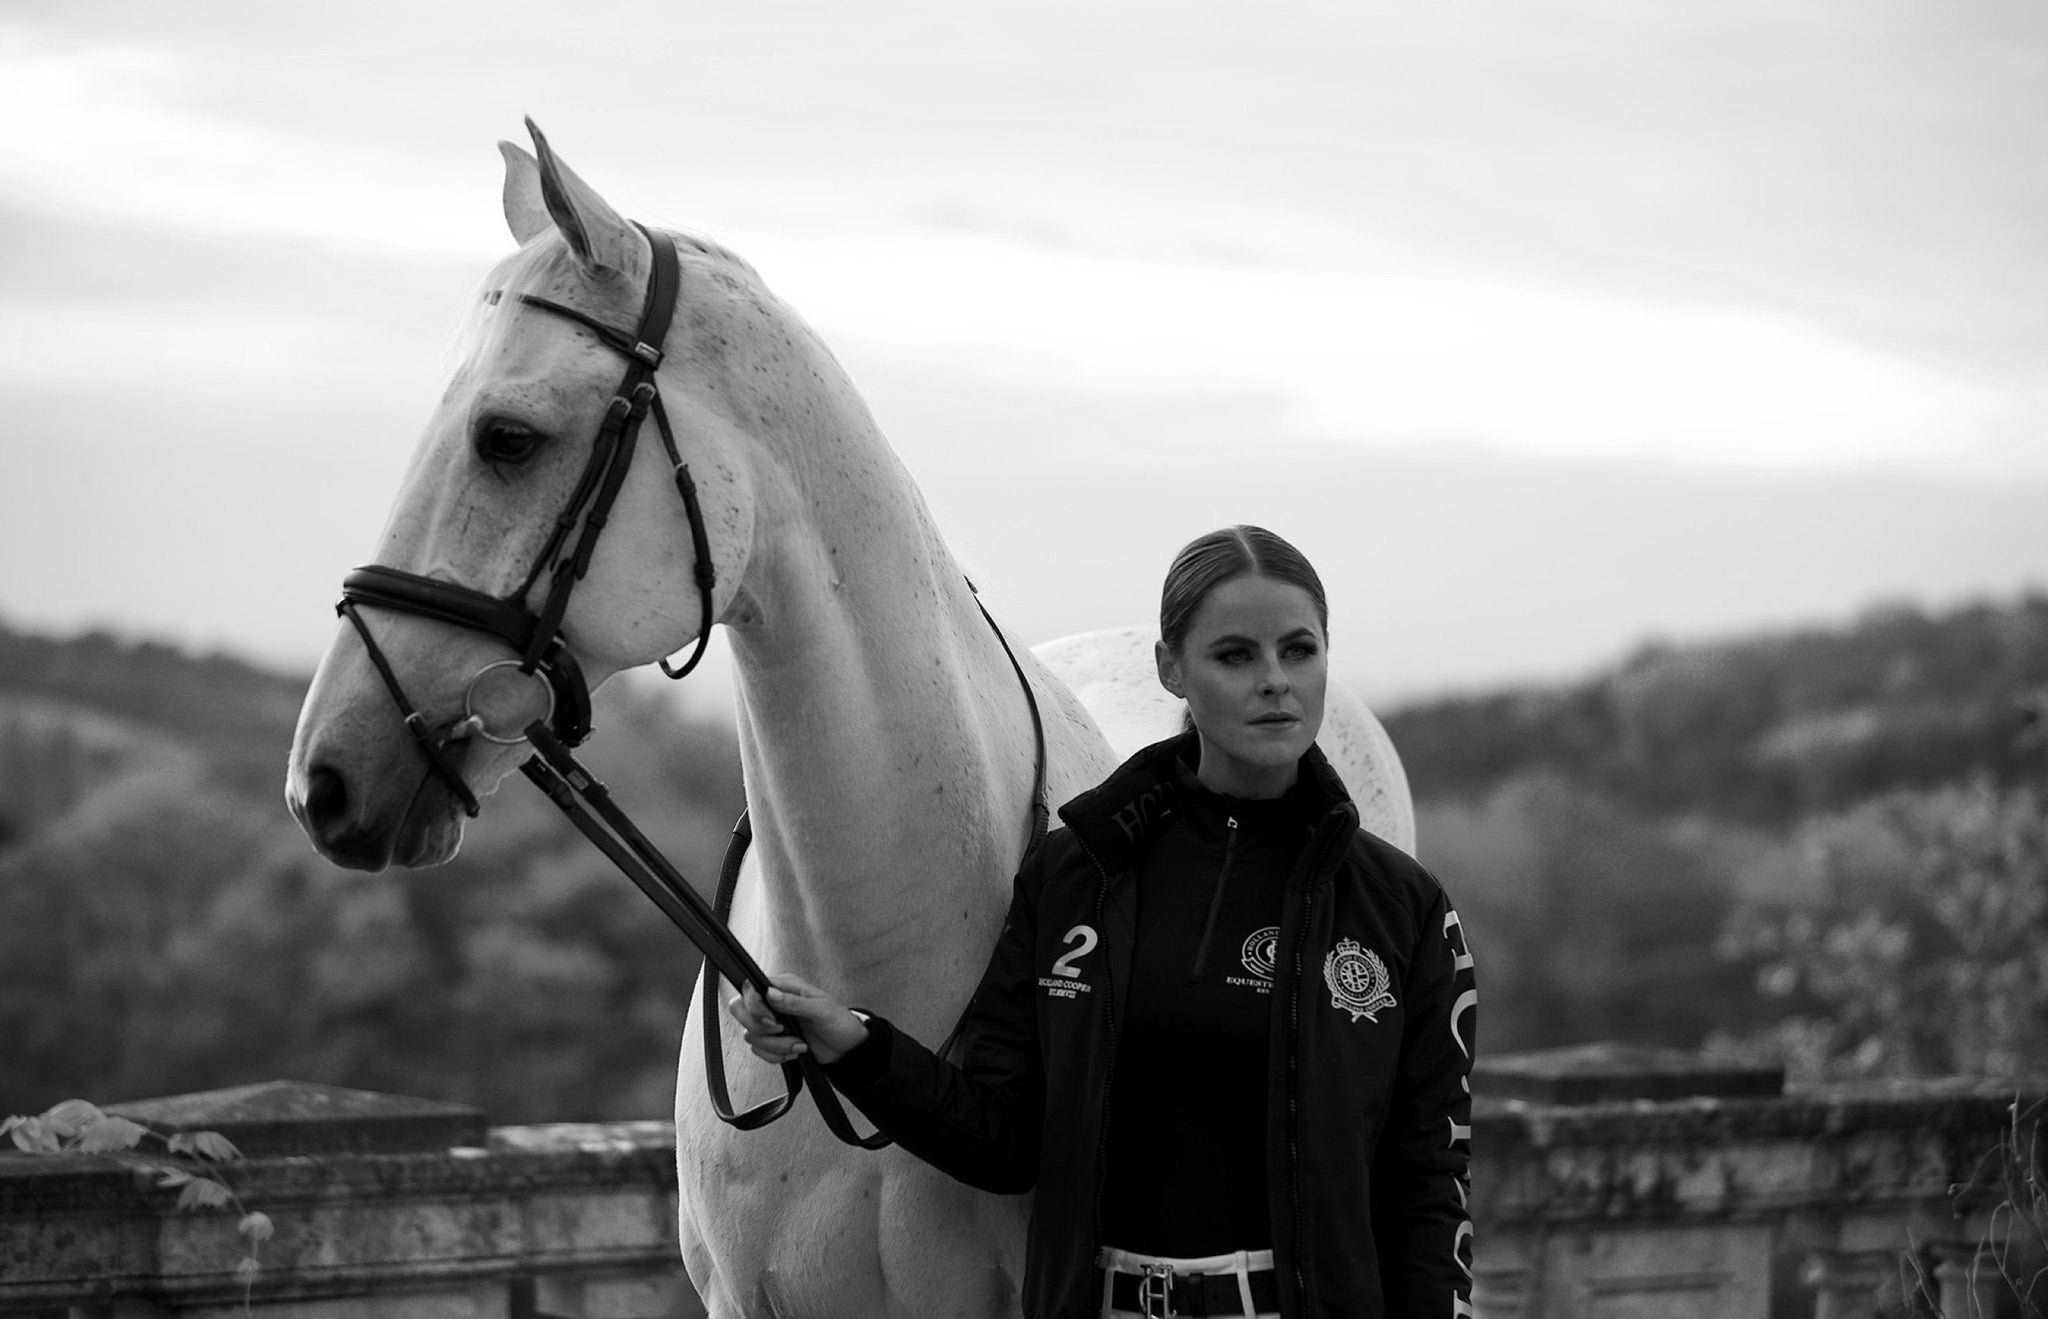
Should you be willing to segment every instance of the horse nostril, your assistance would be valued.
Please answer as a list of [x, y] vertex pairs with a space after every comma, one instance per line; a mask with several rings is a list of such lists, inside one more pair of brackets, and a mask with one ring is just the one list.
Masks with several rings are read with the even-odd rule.
[[346, 817], [350, 806], [347, 784], [340, 773], [324, 765], [312, 767], [308, 775], [308, 789], [305, 804], [306, 817], [310, 831], [317, 840], [328, 840], [346, 827]]
[[374, 827], [361, 818], [369, 801], [357, 802], [345, 775], [329, 765], [314, 765], [307, 770], [304, 802], [294, 805], [302, 826], [318, 852], [332, 862], [352, 869], [379, 871], [390, 863], [395, 834], [391, 829]]

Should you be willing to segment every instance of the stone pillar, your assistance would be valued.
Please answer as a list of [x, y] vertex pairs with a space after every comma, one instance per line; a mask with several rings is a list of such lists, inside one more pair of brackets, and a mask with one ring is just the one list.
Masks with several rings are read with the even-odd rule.
[[592, 1278], [574, 1275], [514, 1278], [508, 1293], [507, 1319], [700, 1319], [705, 1314], [680, 1267], [665, 1271], [649, 1270], [636, 1274]]
[[1996, 1315], [2001, 1282], [1995, 1265], [1985, 1256], [1979, 1242], [1938, 1244], [1934, 1249], [1936, 1260], [1935, 1277], [1938, 1288], [1938, 1300], [1944, 1319], [1990, 1319]]
[[1877, 1313], [1879, 1289], [1890, 1275], [1890, 1259], [1867, 1252], [1821, 1250], [1810, 1255], [1803, 1272], [1803, 1280], [1816, 1291], [1815, 1319], [1874, 1319]]
[[1477, 1319], [1525, 1319], [1529, 1302], [1532, 1281], [1531, 1270], [1519, 1263], [1505, 1265], [1483, 1265], [1475, 1271], [1472, 1295]]

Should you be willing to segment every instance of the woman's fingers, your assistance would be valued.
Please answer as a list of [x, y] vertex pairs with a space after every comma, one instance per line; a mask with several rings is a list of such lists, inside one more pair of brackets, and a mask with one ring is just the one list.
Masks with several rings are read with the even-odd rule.
[[832, 995], [794, 976], [783, 974], [771, 976], [766, 998], [756, 986], [747, 985], [727, 1001], [727, 1011], [744, 1030], [747, 1044], [764, 1060], [784, 1063], [805, 1052], [814, 1052], [819, 1061], [829, 1065], [867, 1038], [867, 1026]]
[[776, 1065], [790, 1062], [808, 1051], [808, 1046], [795, 1036], [783, 1036], [763, 1037], [750, 1043], [751, 1051], [763, 1061]]
[[728, 1015], [751, 1036], [761, 1032], [771, 1033], [779, 1029], [779, 1025], [751, 989], [732, 995], [726, 1003]]
[[731, 1009], [736, 1018], [744, 1024], [772, 1027], [777, 1024], [775, 1015], [764, 1002], [759, 991], [752, 984], [742, 988], [731, 1001]]
[[746, 1042], [765, 1057], [764, 1046], [773, 1046], [769, 1051], [778, 1054], [774, 1061], [804, 1050], [799, 1037], [786, 1031], [777, 1015], [762, 1001], [758, 991], [750, 987], [727, 999], [727, 1012], [741, 1028]]
[[784, 974], [770, 977], [770, 989], [766, 1006], [777, 1012], [806, 1021], [826, 1019], [840, 1008], [835, 1000], [824, 991], [794, 976]]

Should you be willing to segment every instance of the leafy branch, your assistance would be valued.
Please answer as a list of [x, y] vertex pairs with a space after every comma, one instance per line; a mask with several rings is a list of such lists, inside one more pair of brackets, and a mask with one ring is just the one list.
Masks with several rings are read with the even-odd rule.
[[2048, 1186], [2044, 1181], [2041, 1135], [2048, 1122], [2048, 1101], [2037, 1101], [2023, 1109], [2017, 1095], [2009, 1109], [2011, 1123], [1996, 1147], [1982, 1157], [1971, 1180], [1950, 1188], [1960, 1211], [1988, 1202], [1992, 1207], [1982, 1252], [2017, 1299], [2023, 1319], [2039, 1319], [2047, 1313], [2036, 1293], [2048, 1279], [2048, 1222]]
[[173, 1164], [154, 1164], [156, 1187], [178, 1190], [176, 1210], [232, 1209], [238, 1214], [237, 1233], [248, 1242], [248, 1252], [237, 1264], [235, 1273], [245, 1286], [245, 1310], [261, 1267], [260, 1248], [275, 1233], [272, 1221], [265, 1213], [250, 1211], [217, 1167], [243, 1158], [239, 1148], [217, 1131], [180, 1132], [167, 1136], [130, 1119], [107, 1113], [88, 1101], [69, 1098], [37, 1116], [11, 1116], [0, 1123], [0, 1133], [26, 1154], [42, 1155], [142, 1153], [144, 1141], [157, 1141]]

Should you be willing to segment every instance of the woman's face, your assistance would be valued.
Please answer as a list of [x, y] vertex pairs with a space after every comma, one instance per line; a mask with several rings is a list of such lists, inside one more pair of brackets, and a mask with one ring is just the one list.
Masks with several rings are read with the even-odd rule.
[[1211, 789], [1242, 797], [1277, 797], [1294, 784], [1297, 761], [1315, 739], [1322, 721], [1327, 677], [1326, 644], [1313, 597], [1301, 586], [1247, 573], [1213, 587], [1199, 607], [1177, 654], [1162, 642], [1155, 647], [1160, 679], [1169, 692], [1186, 699], [1201, 742], [1200, 780]]

